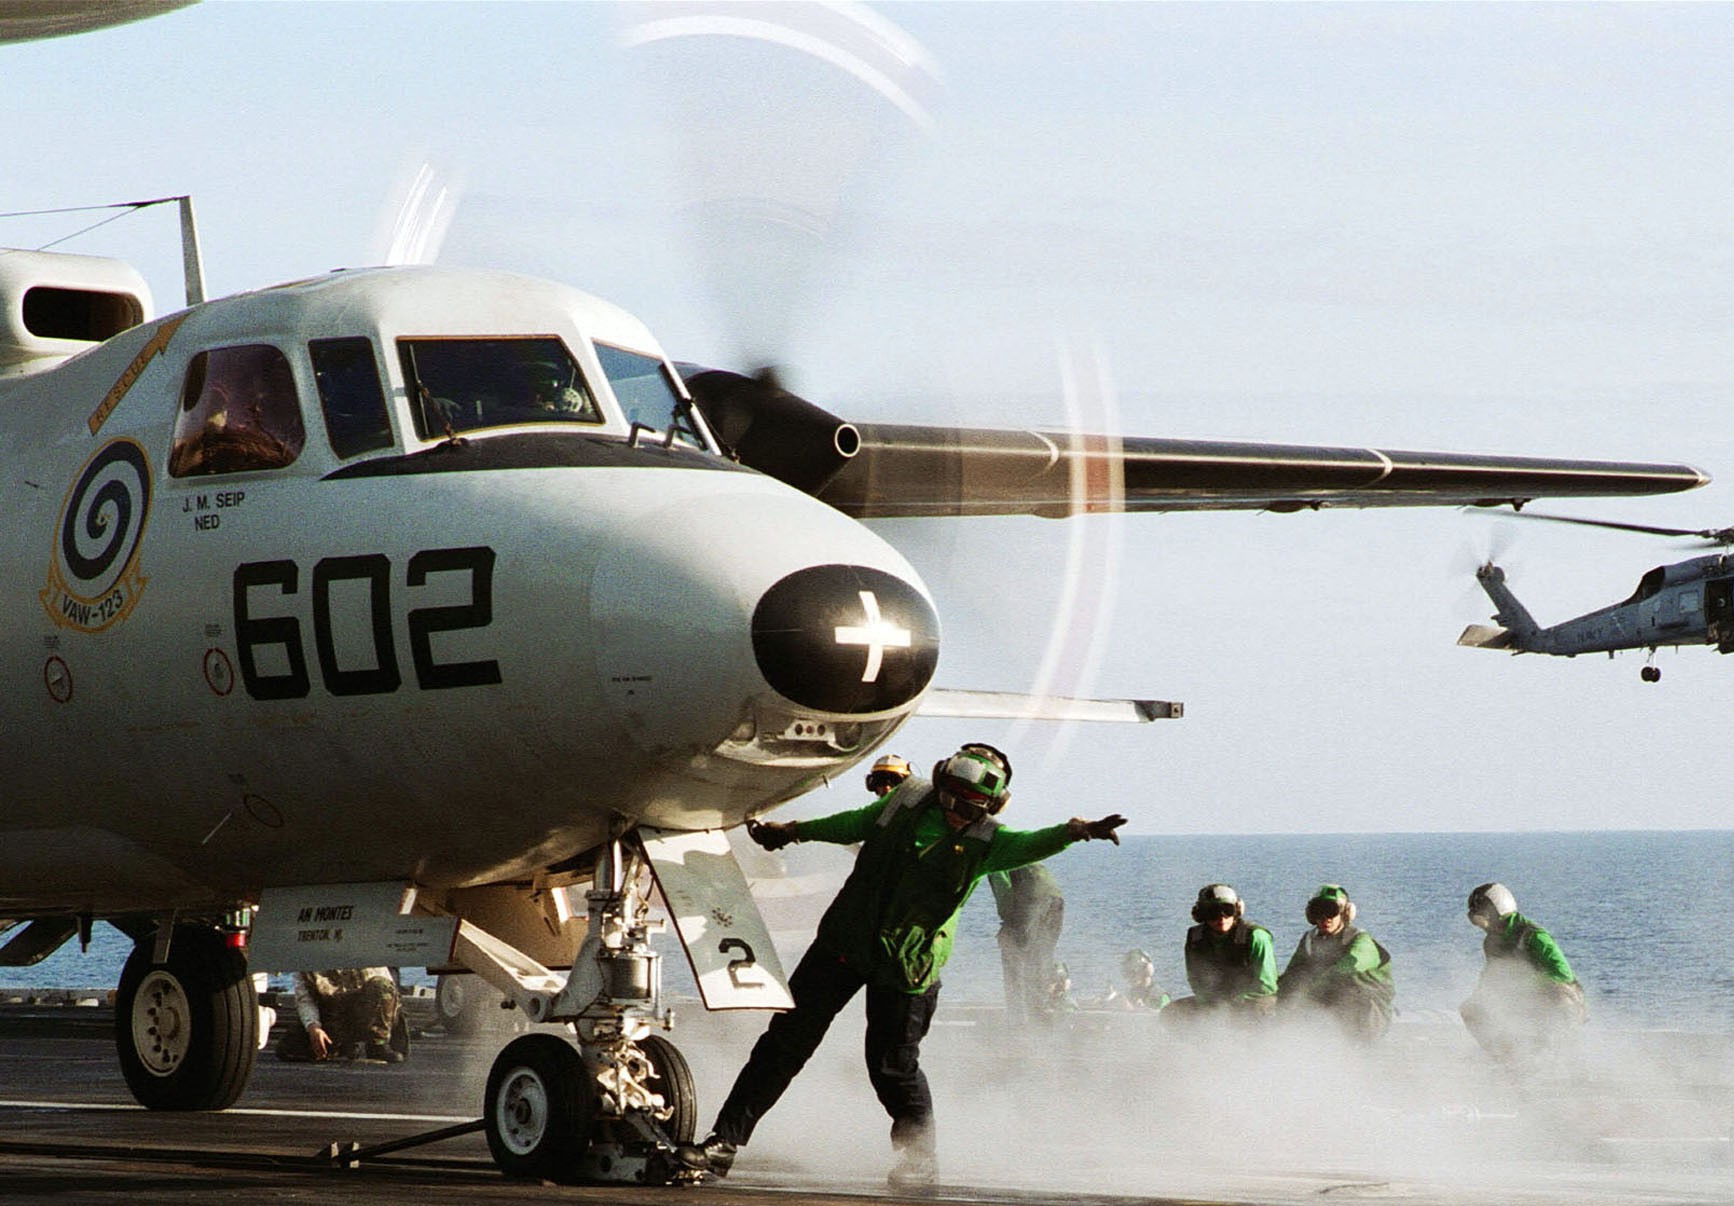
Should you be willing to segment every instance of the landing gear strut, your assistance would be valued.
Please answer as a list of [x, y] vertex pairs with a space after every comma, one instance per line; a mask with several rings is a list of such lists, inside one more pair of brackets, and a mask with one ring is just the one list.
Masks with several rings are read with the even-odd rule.
[[1652, 663], [1657, 651], [1651, 647], [1646, 663], [1640, 671], [1640, 676], [1643, 682], [1658, 682], [1661, 677], [1661, 669]]
[[495, 1162], [507, 1175], [562, 1181], [592, 1180], [657, 1184], [698, 1179], [674, 1158], [676, 1146], [692, 1141], [696, 1123], [696, 1099], [690, 1069], [674, 1045], [651, 1031], [652, 1022], [668, 1023], [660, 1002], [660, 956], [649, 947], [648, 936], [660, 924], [651, 922], [641, 882], [644, 862], [638, 846], [611, 839], [600, 851], [588, 903], [588, 927], [564, 987], [511, 949], [485, 943], [480, 936], [461, 931], [460, 945], [474, 968], [511, 994], [533, 1022], [572, 1022], [578, 1047], [557, 1035], [539, 1032], [515, 1039], [498, 1056], [489, 1075], [483, 1112], [486, 1134]]

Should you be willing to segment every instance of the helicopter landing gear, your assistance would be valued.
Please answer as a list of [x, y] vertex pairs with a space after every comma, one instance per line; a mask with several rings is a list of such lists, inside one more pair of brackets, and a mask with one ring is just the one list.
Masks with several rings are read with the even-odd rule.
[[1661, 677], [1661, 669], [1653, 664], [1656, 653], [1656, 649], [1652, 647], [1649, 652], [1645, 665], [1641, 668], [1640, 675], [1643, 682], [1658, 682]]

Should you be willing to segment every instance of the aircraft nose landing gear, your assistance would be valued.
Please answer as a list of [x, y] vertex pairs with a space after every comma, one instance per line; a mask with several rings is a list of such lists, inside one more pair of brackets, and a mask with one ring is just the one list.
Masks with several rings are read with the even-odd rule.
[[651, 1032], [651, 1023], [668, 1019], [660, 1004], [660, 958], [646, 941], [653, 927], [640, 881], [644, 863], [635, 847], [629, 855], [618, 841], [610, 841], [599, 856], [588, 902], [588, 927], [566, 983], [556, 991], [544, 968], [527, 968], [512, 952], [478, 945], [469, 952], [493, 978], [510, 977], [518, 1003], [534, 1022], [572, 1022], [578, 1046], [553, 1033], [533, 1033], [514, 1040], [497, 1056], [488, 1079], [483, 1112], [484, 1128], [495, 1163], [506, 1175], [563, 1182], [596, 1181], [661, 1184], [702, 1179], [703, 1174], [683, 1167], [674, 1154], [679, 1145], [691, 1142], [696, 1128], [696, 1097], [690, 1069], [672, 1042]]
[[584, 1090], [586, 1077], [578, 1051], [559, 1035], [541, 1033], [522, 1036], [508, 1045], [495, 1060], [486, 1087], [485, 1130], [493, 1160], [506, 1176], [565, 1182], [579, 1180], [594, 1112]]
[[1646, 665], [1641, 669], [1640, 674], [1641, 679], [1646, 682], [1656, 682], [1660, 680], [1661, 676], [1661, 672], [1660, 668], [1650, 665]]

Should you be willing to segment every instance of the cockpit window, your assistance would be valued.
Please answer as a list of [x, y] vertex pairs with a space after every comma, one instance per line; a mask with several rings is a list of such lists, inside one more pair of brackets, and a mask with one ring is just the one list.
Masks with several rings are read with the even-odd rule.
[[1655, 567], [1644, 574], [1632, 596], [1625, 601], [1629, 603], [1636, 603], [1654, 596], [1662, 589], [1665, 581], [1665, 567]]
[[246, 345], [199, 352], [191, 359], [182, 391], [169, 462], [170, 475], [181, 477], [278, 468], [289, 465], [299, 456], [305, 441], [305, 431], [292, 372], [284, 354], [272, 345]]
[[604, 372], [630, 423], [659, 428], [663, 426], [680, 399], [671, 387], [660, 359], [597, 342], [595, 349]]
[[490, 427], [539, 423], [602, 423], [601, 412], [573, 357], [559, 338], [550, 336], [487, 338], [418, 338], [397, 340], [417, 435], [425, 439]]
[[349, 458], [363, 452], [392, 446], [394, 442], [372, 342], [365, 337], [311, 340], [309, 350], [331, 448], [339, 458]]
[[597, 342], [594, 346], [599, 360], [613, 390], [625, 413], [628, 424], [659, 431], [667, 429], [673, 438], [703, 449], [707, 442], [694, 419], [691, 405], [675, 388], [670, 377], [671, 369], [659, 358]]

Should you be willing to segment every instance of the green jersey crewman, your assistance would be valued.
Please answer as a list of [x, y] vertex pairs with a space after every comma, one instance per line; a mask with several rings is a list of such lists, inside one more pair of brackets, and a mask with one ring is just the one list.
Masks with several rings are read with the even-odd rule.
[[1486, 883], [1475, 888], [1467, 899], [1468, 920], [1485, 933], [1483, 948], [1485, 963], [1477, 988], [1459, 1010], [1466, 1025], [1487, 1054], [1501, 1063], [1515, 1066], [1534, 1065], [1546, 1060], [1586, 1020], [1584, 993], [1558, 943], [1548, 931], [1519, 913], [1513, 893], [1501, 883]]
[[970, 744], [935, 766], [932, 782], [912, 776], [866, 807], [812, 820], [782, 823], [748, 823], [749, 835], [769, 850], [796, 840], [860, 845], [853, 870], [819, 923], [815, 939], [789, 979], [794, 1008], [775, 1016], [755, 1046], [720, 1110], [712, 1134], [700, 1144], [683, 1145], [678, 1155], [687, 1166], [723, 1176], [757, 1125], [816, 1050], [834, 1017], [859, 990], [866, 990], [866, 1058], [869, 1080], [892, 1121], [891, 1138], [902, 1159], [891, 1175], [893, 1186], [929, 1183], [936, 1174], [931, 1092], [919, 1064], [919, 1046], [931, 1023], [940, 985], [938, 976], [951, 951], [958, 913], [981, 878], [1052, 856], [1075, 841], [1116, 838], [1125, 817], [1115, 814], [1092, 822], [1076, 819], [1031, 832], [1004, 828], [994, 816], [1007, 802], [1011, 768], [1005, 754], [985, 744]]
[[1322, 885], [1306, 905], [1305, 917], [1312, 926], [1303, 936], [1278, 982], [1279, 1005], [1286, 1011], [1322, 1010], [1341, 1024], [1348, 1035], [1368, 1042], [1382, 1036], [1389, 1028], [1395, 991], [1388, 952], [1369, 934], [1353, 925], [1357, 908], [1340, 885]]
[[1221, 1011], [1245, 1018], [1266, 1016], [1274, 1010], [1278, 988], [1273, 939], [1268, 930], [1244, 918], [1244, 903], [1230, 885], [1217, 883], [1201, 888], [1191, 913], [1195, 924], [1187, 932], [1184, 951], [1187, 976], [1193, 995], [1172, 1002], [1167, 1013], [1183, 1020]]

